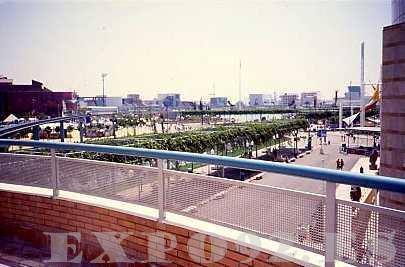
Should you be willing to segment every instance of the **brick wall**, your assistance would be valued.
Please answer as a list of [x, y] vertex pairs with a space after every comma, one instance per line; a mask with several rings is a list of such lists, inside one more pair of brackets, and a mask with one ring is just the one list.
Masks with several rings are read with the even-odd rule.
[[[405, 82], [405, 23], [384, 27], [383, 36], [383, 57], [382, 80], [383, 84], [382, 89], [382, 105], [381, 160], [380, 169], [381, 175], [393, 177], [405, 178]], [[387, 192], [380, 192], [380, 205], [387, 206], [399, 209], [405, 209], [404, 203], [405, 199], [404, 195]]]
[[[52, 239], [43, 232], [78, 232], [82, 234], [79, 242], [77, 239], [69, 240], [78, 246], [83, 255], [83, 262], [90, 262], [103, 253], [103, 249], [93, 232], [111, 232], [132, 233], [120, 243], [126, 254], [139, 260], [158, 262], [162, 265], [179, 266], [295, 266], [298, 265], [253, 249], [177, 226], [163, 223], [111, 210], [64, 200], [0, 191], [0, 234], [14, 235], [35, 245], [49, 252]], [[72, 248], [67, 255], [74, 257]], [[170, 261], [170, 263], [162, 264], [163, 260]]]

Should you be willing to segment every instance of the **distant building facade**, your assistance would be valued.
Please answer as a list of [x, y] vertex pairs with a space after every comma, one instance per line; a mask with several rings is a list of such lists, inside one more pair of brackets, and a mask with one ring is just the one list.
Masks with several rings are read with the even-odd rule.
[[181, 101], [180, 109], [181, 108], [183, 110], [193, 110], [197, 109], [197, 106], [195, 102], [191, 101]]
[[211, 97], [210, 100], [210, 107], [213, 108], [222, 108], [227, 106], [228, 99], [226, 98], [228, 97]]
[[405, 1], [403, 0], [393, 0], [391, 1], [392, 15], [392, 24], [394, 24], [405, 23]]
[[[352, 106], [353, 107], [360, 107], [361, 103], [361, 87], [356, 85], [352, 85], [347, 87], [347, 91], [345, 92], [344, 97], [340, 98], [337, 99], [337, 102], [338, 106], [341, 102], [344, 107]], [[369, 95], [366, 95], [362, 97], [364, 98], [366, 103], [368, 102], [370, 97]]]
[[275, 104], [275, 102], [273, 98], [270, 94], [249, 94], [249, 106], [252, 107], [263, 107], [270, 106]]
[[129, 106], [136, 107], [140, 107], [142, 105], [142, 101], [139, 94], [128, 94], [126, 98], [123, 99], [123, 104]]
[[361, 87], [359, 86], [348, 86], [347, 91], [346, 93], [345, 91], [345, 100], [352, 100], [356, 101], [360, 100], [361, 92]]
[[180, 106], [181, 102], [180, 94], [172, 93], [167, 93], [163, 94], [158, 94], [158, 101], [160, 101], [163, 106], [163, 107], [170, 108], [177, 108]]
[[34, 116], [42, 114], [49, 116], [60, 116], [65, 106], [67, 111], [77, 111], [77, 106], [76, 100], [77, 96], [75, 92], [54, 92], [47, 88], [40, 82], [33, 80], [31, 84], [25, 85], [19, 85], [13, 84], [13, 80], [3, 76], [0, 76], [0, 117], [2, 118], [8, 116], [9, 114], [13, 114], [19, 117], [29, 115]]
[[300, 104], [301, 106], [306, 107], [315, 107], [315, 108], [319, 106], [320, 94], [319, 90], [314, 92], [305, 92], [301, 93]]
[[279, 96], [280, 101], [279, 102], [280, 105], [286, 107], [292, 107], [297, 105], [298, 103], [299, 98], [298, 94], [292, 94], [286, 93], [284, 94]]
[[162, 106], [162, 102], [155, 98], [151, 100], [144, 100], [142, 101], [143, 105], [143, 107], [147, 108], [148, 109], [159, 110]]
[[96, 96], [95, 98], [96, 106], [109, 106], [122, 107], [123, 105], [123, 98], [121, 97], [113, 97], [105, 96], [104, 98], [105, 104], [103, 101], [103, 96]]

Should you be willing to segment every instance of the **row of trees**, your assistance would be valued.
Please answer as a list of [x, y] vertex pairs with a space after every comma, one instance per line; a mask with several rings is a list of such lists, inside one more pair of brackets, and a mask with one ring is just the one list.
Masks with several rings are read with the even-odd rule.
[[[152, 149], [180, 151], [198, 153], [210, 152], [212, 149], [218, 153], [223, 152], [228, 149], [245, 148], [247, 144], [253, 143], [256, 146], [269, 143], [273, 140], [281, 139], [286, 135], [300, 129], [305, 129], [309, 126], [307, 120], [303, 119], [293, 119], [291, 120], [279, 120], [263, 123], [247, 124], [236, 126], [228, 126], [218, 127], [210, 131], [198, 131], [169, 134], [150, 135], [149, 138], [137, 138], [120, 140], [118, 139], [109, 139], [96, 142], [99, 144], [119, 145]], [[101, 160], [120, 162], [139, 162], [140, 158], [123, 156], [92, 153], [84, 153], [79, 157]]]
[[164, 138], [152, 140], [142, 140], [129, 146], [155, 149], [182, 151], [196, 153], [202, 153], [207, 152], [212, 149], [223, 150], [228, 143], [232, 147], [244, 147], [247, 142], [254, 142], [255, 146], [261, 144], [273, 139], [279, 138], [296, 130], [309, 127], [307, 121], [302, 119], [296, 119], [292, 120], [279, 120], [268, 123], [256, 124], [251, 124], [242, 126], [226, 127], [222, 127], [215, 131], [192, 133], [184, 133], [176, 137], [166, 136]]
[[[273, 108], [271, 109], [259, 109], [237, 110], [192, 110], [182, 111], [181, 113], [183, 116], [188, 115], [192, 116], [211, 115], [239, 115], [260, 114], [304, 114], [302, 115], [309, 114], [311, 117], [314, 114], [322, 114], [327, 115], [331, 113], [339, 112], [335, 109], [277, 109]], [[329, 113], [323, 113], [327, 111]]]

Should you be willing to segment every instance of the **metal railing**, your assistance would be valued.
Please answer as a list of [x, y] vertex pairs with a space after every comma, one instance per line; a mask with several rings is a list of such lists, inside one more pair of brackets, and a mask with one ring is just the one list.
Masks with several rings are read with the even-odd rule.
[[78, 119], [83, 119], [84, 116], [66, 116], [64, 117], [57, 117], [48, 119], [33, 121], [26, 122], [15, 124], [8, 126], [0, 128], [0, 137], [12, 134], [22, 130], [25, 129], [45, 124], [57, 122], [61, 122], [73, 120]]
[[[336, 199], [336, 183], [349, 184], [401, 193], [405, 193], [405, 180], [380, 176], [374, 176], [287, 164], [172, 151], [164, 151], [135, 148], [97, 145], [55, 143], [34, 141], [0, 140], [0, 146], [16, 145], [49, 149], [50, 155], [27, 155], [0, 153], [0, 182], [52, 188], [55, 196], [62, 190], [103, 197], [152, 207], [159, 210], [159, 219], [164, 221], [166, 212], [175, 213], [255, 234], [324, 255], [326, 264], [333, 266], [336, 259], [356, 265], [381, 266], [403, 266], [405, 262], [405, 211], [344, 200]], [[165, 168], [165, 160], [176, 160], [221, 165], [237, 168], [284, 174], [326, 181], [326, 195], [302, 192], [247, 182], [169, 170]], [[156, 159], [155, 167], [150, 167], [121, 163], [70, 158], [56, 155], [56, 153], [73, 150]]]

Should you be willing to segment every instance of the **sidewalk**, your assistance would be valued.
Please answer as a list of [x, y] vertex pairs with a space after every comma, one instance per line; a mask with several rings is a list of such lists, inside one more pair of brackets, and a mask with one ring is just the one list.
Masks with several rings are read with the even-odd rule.
[[[377, 175], [377, 170], [370, 170], [369, 167], [369, 158], [367, 157], [361, 157], [352, 168], [350, 171], [353, 172], [360, 173], [360, 167], [362, 166], [364, 170], [364, 174], [371, 175]], [[338, 199], [347, 200], [351, 200], [350, 198], [350, 194], [351, 186], [349, 185], [343, 184], [339, 184], [337, 187], [336, 192], [336, 196]], [[363, 187], [361, 188], [362, 194], [360, 201], [360, 202], [364, 202], [369, 195], [372, 190], [373, 189]], [[379, 165], [379, 157], [376, 163], [377, 165], [378, 167]]]

